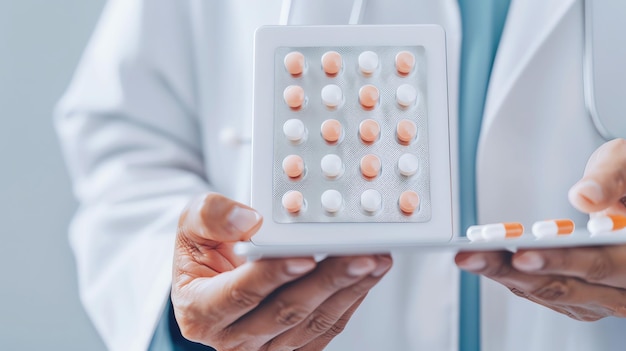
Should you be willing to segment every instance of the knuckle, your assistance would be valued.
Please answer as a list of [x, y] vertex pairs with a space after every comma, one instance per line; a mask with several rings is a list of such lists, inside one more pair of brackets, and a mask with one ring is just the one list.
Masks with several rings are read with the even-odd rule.
[[608, 277], [611, 271], [611, 265], [609, 261], [605, 255], [599, 255], [594, 258], [585, 275], [585, 280], [592, 282], [598, 282], [602, 281]]
[[567, 284], [567, 280], [558, 278], [550, 281], [548, 283], [533, 291], [530, 295], [541, 300], [550, 302], [562, 299], [568, 295], [569, 291], [569, 287]]
[[298, 304], [292, 304], [278, 303], [278, 310], [275, 317], [278, 324], [283, 326], [290, 327], [298, 324], [304, 320], [308, 316], [310, 312], [306, 307]]
[[354, 279], [346, 274], [348, 273], [343, 273], [339, 274], [334, 272], [330, 272], [330, 273], [322, 275], [322, 286], [329, 290], [335, 291], [345, 287]]
[[510, 264], [504, 260], [500, 260], [495, 264], [489, 264], [483, 271], [478, 273], [484, 274], [489, 277], [498, 278], [504, 277], [510, 274], [512, 268]]
[[613, 141], [615, 148], [619, 151], [626, 152], [626, 139], [622, 138], [617, 138], [613, 140]]
[[513, 253], [509, 252], [503, 252], [501, 253], [484, 253], [479, 256], [484, 263], [483, 267], [474, 271], [475, 273], [483, 275], [490, 278], [495, 279], [508, 276], [512, 270], [512, 259]]
[[528, 298], [528, 296], [525, 292], [514, 287], [509, 287], [509, 290], [515, 295], [519, 297], [526, 298]]
[[307, 323], [306, 328], [309, 333], [313, 335], [317, 335], [322, 334], [331, 329], [335, 323], [336, 319], [324, 313], [318, 311], [312, 314], [308, 319]]
[[337, 336], [343, 332], [347, 324], [348, 320], [342, 318], [336, 323], [331, 326], [326, 333], [328, 337], [333, 338]]
[[217, 350], [224, 351], [243, 351], [252, 350], [246, 342], [247, 341], [238, 339], [231, 335], [230, 329], [226, 329], [222, 330], [214, 336], [210, 343], [211, 347]]
[[190, 323], [184, 320], [186, 319], [185, 318], [177, 319], [180, 331], [182, 336], [186, 339], [195, 342], [201, 342], [207, 335], [206, 331], [202, 324], [194, 323]]
[[264, 296], [254, 290], [250, 290], [237, 287], [231, 287], [228, 291], [228, 299], [231, 304], [244, 309], [248, 309], [256, 306], [259, 302], [263, 300]]
[[242, 344], [242, 345], [233, 346], [227, 345], [229, 346], [212, 346], [216, 348], [216, 350], [225, 351], [251, 351], [255, 350], [253, 349]]
[[353, 295], [359, 297], [360, 297], [367, 294], [373, 286], [375, 279], [365, 279], [360, 282], [351, 286], [350, 289]]
[[276, 344], [273, 340], [276, 340], [274, 339], [265, 345], [258, 351], [292, 351], [297, 349], [297, 347], [294, 347], [280, 344]]
[[592, 316], [588, 310], [579, 307], [568, 305], [563, 310], [559, 311], [561, 313], [572, 319], [579, 321], [589, 321], [593, 320], [594, 317]]
[[619, 290], [617, 300], [619, 301], [610, 303], [607, 307], [609, 311], [608, 315], [613, 316], [619, 318], [626, 318], [626, 290]]
[[[621, 138], [617, 138], [608, 143], [611, 147], [610, 150], [612, 155], [620, 155], [622, 160], [626, 160], [623, 155], [626, 155], [626, 139]], [[616, 169], [614, 182], [615, 180], [618, 189], [625, 189], [626, 177], [626, 168], [622, 167]]]
[[603, 318], [601, 316], [593, 315], [583, 315], [578, 318], [578, 320], [585, 322], [594, 322], [599, 320]]
[[209, 193], [204, 197], [203, 204], [203, 209], [208, 209], [215, 208], [222, 205], [226, 199], [226, 197], [218, 193]]
[[220, 194], [216, 193], [208, 193], [204, 199], [200, 210], [203, 223], [204, 226], [211, 229], [216, 229], [222, 227], [222, 218], [227, 212], [233, 204], [224, 196]]
[[[272, 266], [271, 268], [265, 269], [262, 270], [261, 273], [263, 281], [269, 282], [273, 282], [277, 281], [283, 272], [287, 272], [288, 267], [288, 263], [284, 262], [280, 262], [280, 266]], [[276, 267], [279, 269], [274, 269], [272, 268]]]
[[580, 320], [580, 318], [576, 315], [570, 311], [566, 309], [564, 310], [560, 310], [559, 312], [572, 319], [576, 320]]
[[611, 315], [615, 317], [622, 318], [626, 318], [626, 303], [620, 303], [612, 309], [611, 310]]

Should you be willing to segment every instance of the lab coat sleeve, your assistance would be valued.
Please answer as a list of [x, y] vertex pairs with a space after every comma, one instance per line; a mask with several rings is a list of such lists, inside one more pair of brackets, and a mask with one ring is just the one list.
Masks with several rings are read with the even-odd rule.
[[81, 301], [109, 350], [145, 350], [167, 299], [171, 282], [172, 259], [178, 216], [191, 197], [210, 189], [204, 170], [193, 68], [193, 59], [187, 1], [177, 0], [113, 0], [108, 2], [69, 88], [57, 106], [55, 123], [80, 207], [70, 225], [70, 243], [76, 258]]

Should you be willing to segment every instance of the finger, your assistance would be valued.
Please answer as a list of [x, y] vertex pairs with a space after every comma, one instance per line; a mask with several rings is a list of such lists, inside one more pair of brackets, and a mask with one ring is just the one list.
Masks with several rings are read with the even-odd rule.
[[232, 200], [218, 193], [210, 193], [192, 200], [184, 210], [179, 221], [179, 232], [204, 246], [215, 247], [227, 242], [233, 242], [247, 240], [259, 229], [262, 223], [262, 218], [258, 212], [247, 206]]
[[513, 253], [506, 251], [478, 252], [459, 252], [455, 257], [455, 262], [459, 268], [477, 274], [484, 275], [490, 277], [505, 277], [512, 270], [512, 266], [510, 264], [510, 259]]
[[[340, 290], [355, 283], [374, 271], [376, 267], [376, 256], [361, 256], [359, 257], [333, 257], [320, 262], [317, 269], [293, 284], [282, 289], [256, 309], [228, 327], [225, 333], [232, 342], [227, 348], [241, 350], [257, 350], [268, 341], [286, 330], [292, 328], [304, 320], [328, 298]], [[256, 336], [252, 339], [250, 335]]]
[[299, 351], [315, 351], [322, 350], [338, 335], [344, 330], [348, 322], [353, 314], [363, 301], [365, 299], [365, 295], [356, 301], [339, 319], [332, 327], [324, 333], [313, 340], [309, 343], [302, 347], [297, 350]]
[[565, 314], [575, 319], [585, 321], [594, 321], [608, 316], [621, 317], [626, 316], [626, 306], [624, 302], [626, 298], [626, 290], [602, 285], [593, 284], [574, 278], [559, 276], [534, 276], [520, 273], [514, 284], [519, 285], [526, 297], [558, 311], [563, 309]]
[[590, 305], [580, 306], [557, 302], [547, 302], [539, 299], [531, 295], [527, 295], [523, 292], [519, 291], [520, 295], [521, 296], [533, 302], [548, 308], [554, 311], [565, 315], [573, 319], [581, 321], [595, 321], [607, 316], [606, 310], [601, 309], [594, 305]]
[[193, 341], [206, 343], [218, 346], [220, 341], [215, 336], [221, 333], [223, 329], [256, 307], [273, 292], [278, 288], [305, 275], [315, 268], [316, 264], [312, 258], [293, 258], [289, 259], [264, 259], [247, 263], [234, 270], [220, 274], [212, 278], [196, 278], [182, 288], [174, 287], [172, 294], [172, 301], [174, 305], [177, 320], [185, 337]]
[[618, 245], [614, 246], [606, 246], [535, 250], [521, 250], [512, 257], [512, 265], [518, 270], [534, 274], [549, 274], [576, 277], [588, 282], [601, 284], [621, 288], [626, 288], [626, 245]]
[[626, 213], [626, 206], [620, 201], [626, 194], [626, 139], [615, 139], [604, 144], [593, 153], [587, 164], [583, 178], [570, 189], [568, 196], [572, 205], [581, 211], [587, 213], [602, 211], [608, 208], [612, 208], [622, 213]]
[[468, 266], [481, 268], [470, 270], [474, 273], [483, 275], [507, 287], [516, 295], [541, 304], [557, 311], [565, 310], [570, 317], [582, 320], [594, 320], [611, 315], [616, 316], [626, 315], [626, 294], [624, 290], [607, 286], [593, 284], [585, 282], [577, 278], [566, 277], [554, 275], [533, 275], [518, 271], [510, 264], [511, 252], [494, 252], [458, 253], [456, 260], [458, 265], [462, 268], [465, 262], [471, 262]]
[[390, 268], [392, 264], [392, 259], [388, 256], [383, 256], [378, 258], [377, 268], [371, 274], [355, 284], [345, 288], [336, 293], [325, 301], [301, 323], [274, 338], [270, 343], [272, 345], [279, 345], [283, 348], [290, 350], [297, 349], [312, 342], [312, 340], [322, 337], [321, 340], [334, 337], [340, 333], [344, 324], [341, 319], [346, 317], [346, 313], [356, 308], [355, 303], [363, 298], [375, 284], [379, 282], [382, 277]]

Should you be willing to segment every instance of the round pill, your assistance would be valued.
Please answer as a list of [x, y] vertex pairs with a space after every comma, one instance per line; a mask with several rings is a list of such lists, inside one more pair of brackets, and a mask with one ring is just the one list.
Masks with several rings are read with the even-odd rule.
[[323, 87], [321, 93], [321, 98], [324, 105], [331, 108], [337, 107], [341, 102], [343, 98], [341, 89], [338, 85], [330, 84]]
[[299, 212], [302, 208], [304, 204], [304, 198], [301, 192], [297, 191], [288, 191], [283, 195], [282, 200], [282, 204], [285, 209], [286, 210], [291, 213], [295, 213]]
[[378, 67], [379, 61], [378, 55], [374, 52], [370, 51], [365, 51], [360, 54], [358, 58], [358, 62], [359, 68], [361, 72], [368, 75], [373, 73], [376, 69]]
[[338, 155], [332, 154], [328, 154], [323, 157], [321, 161], [321, 168], [322, 172], [326, 177], [333, 178], [340, 176], [343, 171], [343, 164], [341, 159]]
[[342, 64], [342, 59], [341, 55], [337, 52], [333, 51], [329, 51], [324, 54], [321, 59], [322, 63], [322, 67], [324, 71], [327, 75], [333, 76], [337, 74], [341, 70]]
[[299, 52], [295, 51], [287, 54], [284, 59], [284, 64], [287, 71], [293, 76], [297, 76], [303, 73], [305, 64], [305, 58], [303, 54]]
[[304, 137], [306, 132], [304, 124], [301, 120], [297, 119], [289, 119], [284, 123], [283, 127], [283, 131], [287, 139], [293, 142], [297, 142], [301, 141]]
[[285, 173], [288, 177], [295, 178], [299, 177], [303, 174], [304, 168], [304, 163], [303, 158], [297, 155], [289, 155], [283, 159], [282, 166]]
[[415, 137], [417, 133], [417, 128], [416, 124], [412, 121], [407, 119], [402, 119], [404, 120], [399, 121], [396, 128], [396, 133], [398, 140], [402, 143], [410, 143]]
[[367, 109], [370, 109], [375, 107], [379, 99], [379, 90], [373, 85], [365, 85], [360, 88], [359, 93], [359, 101], [362, 106]]
[[398, 168], [400, 173], [405, 176], [410, 176], [414, 175], [417, 171], [419, 166], [419, 162], [417, 157], [413, 154], [405, 153], [399, 158], [398, 163]]
[[406, 75], [412, 71], [415, 64], [415, 58], [413, 54], [407, 51], [401, 51], [396, 55], [395, 60], [396, 68], [399, 74]]
[[399, 198], [399, 206], [402, 212], [408, 214], [412, 214], [419, 206], [420, 201], [419, 197], [417, 193], [413, 191], [404, 191]]
[[380, 132], [380, 128], [379, 123], [372, 119], [366, 119], [360, 123], [359, 128], [359, 135], [363, 142], [370, 143], [375, 142], [379, 138]]
[[360, 161], [360, 170], [364, 177], [369, 178], [373, 178], [377, 176], [380, 172], [381, 166], [381, 162], [380, 158], [373, 154], [369, 154], [362, 157]]
[[296, 85], [292, 85], [285, 88], [283, 95], [285, 103], [292, 109], [298, 109], [303, 105], [305, 97], [304, 91], [302, 87]]
[[322, 194], [321, 199], [321, 203], [323, 208], [328, 212], [334, 213], [340, 210], [343, 202], [343, 198], [340, 192], [336, 190], [327, 190]]
[[370, 212], [374, 212], [378, 211], [381, 207], [382, 203], [382, 199], [381, 194], [377, 191], [373, 189], [368, 189], [361, 194], [361, 206], [365, 211]]
[[409, 107], [415, 103], [417, 97], [417, 93], [416, 89], [412, 86], [408, 84], [402, 84], [397, 88], [396, 93], [396, 100], [399, 105], [403, 107]]
[[322, 123], [321, 128], [321, 132], [323, 139], [330, 143], [336, 142], [340, 139], [342, 132], [342, 127], [341, 123], [337, 120], [333, 119], [328, 119]]

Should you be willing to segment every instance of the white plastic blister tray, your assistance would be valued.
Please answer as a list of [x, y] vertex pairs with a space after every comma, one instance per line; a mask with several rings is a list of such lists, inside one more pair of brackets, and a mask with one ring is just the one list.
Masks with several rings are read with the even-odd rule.
[[448, 242], [430, 243], [398, 244], [393, 243], [378, 245], [359, 243], [352, 245], [289, 245], [257, 246], [250, 242], [237, 243], [235, 247], [235, 254], [252, 258], [271, 257], [287, 257], [322, 255], [347, 255], [370, 254], [381, 254], [395, 252], [444, 251], [486, 251], [503, 250], [514, 251], [522, 249], [541, 249], [626, 244], [626, 229], [592, 236], [587, 230], [580, 229], [567, 236], [550, 238], [538, 239], [530, 234], [524, 234], [521, 238], [473, 242], [464, 237], [456, 237]]
[[[271, 26], [258, 28], [255, 37], [254, 119], [251, 206], [264, 216], [264, 225], [252, 240], [255, 246], [290, 245], [410, 244], [424, 242], [447, 242], [453, 237], [452, 228], [449, 131], [448, 124], [445, 36], [441, 26], [431, 25], [350, 26]], [[343, 164], [343, 174], [335, 178], [325, 177], [320, 167], [321, 158], [327, 154], [339, 155]], [[340, 121], [343, 131], [341, 142], [327, 143], [320, 134], [320, 124], [329, 119]], [[305, 172], [301, 177], [289, 178], [282, 169], [282, 162], [288, 155], [298, 155], [304, 160]], [[365, 143], [359, 137], [359, 124], [366, 119], [374, 119], [380, 126], [380, 136], [374, 143]], [[321, 60], [323, 54], [330, 51], [338, 52], [343, 58], [340, 73], [330, 76], [323, 71]], [[305, 71], [299, 75], [291, 75], [285, 67], [284, 57], [291, 52], [301, 52], [305, 59]], [[363, 177], [359, 160], [370, 153], [380, 159], [382, 167], [374, 178]], [[325, 190], [336, 190], [343, 196], [339, 211], [330, 213], [322, 208], [321, 195]], [[365, 108], [360, 104], [359, 89], [366, 85], [375, 85], [380, 93], [375, 108]], [[294, 109], [287, 105], [283, 94], [288, 86], [300, 86], [306, 95], [302, 107]], [[286, 121], [298, 119], [306, 129], [306, 137], [295, 143], [283, 134]], [[398, 142], [396, 128], [400, 120], [411, 120], [417, 128], [417, 135], [408, 143]], [[415, 65], [409, 74], [398, 74], [393, 57], [400, 52], [410, 52], [415, 58]], [[298, 191], [304, 198], [302, 209], [295, 213], [287, 211], [281, 203], [282, 196], [289, 191]], [[408, 214], [399, 209], [398, 200], [403, 190], [419, 194], [419, 208]], [[323, 104], [321, 90], [332, 83], [341, 89], [341, 103], [333, 109]], [[419, 170], [408, 177], [397, 170], [399, 158], [407, 153], [419, 162]], [[374, 52], [379, 63], [372, 74], [363, 74], [360, 70], [359, 57], [362, 52]], [[402, 84], [415, 88], [418, 97], [408, 106], [401, 106], [396, 99], [397, 90]], [[378, 206], [371, 213], [361, 201], [362, 194], [371, 189], [380, 194]]]

